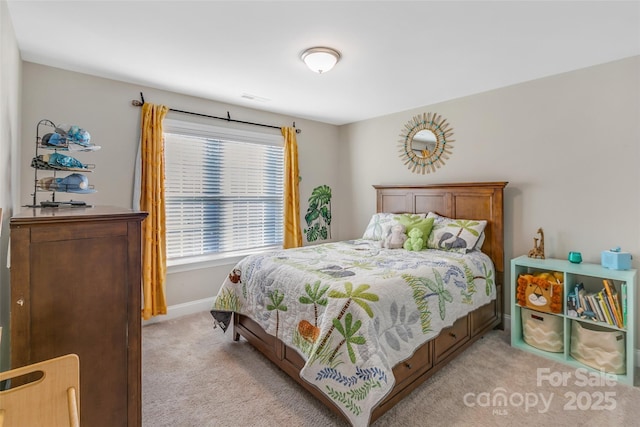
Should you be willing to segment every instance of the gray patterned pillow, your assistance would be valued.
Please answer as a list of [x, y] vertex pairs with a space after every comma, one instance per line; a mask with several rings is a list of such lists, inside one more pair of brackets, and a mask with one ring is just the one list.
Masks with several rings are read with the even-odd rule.
[[434, 223], [432, 231], [427, 241], [427, 249], [436, 249], [462, 253], [466, 253], [474, 249], [487, 224], [487, 220], [452, 219], [430, 212], [426, 218], [434, 218]]

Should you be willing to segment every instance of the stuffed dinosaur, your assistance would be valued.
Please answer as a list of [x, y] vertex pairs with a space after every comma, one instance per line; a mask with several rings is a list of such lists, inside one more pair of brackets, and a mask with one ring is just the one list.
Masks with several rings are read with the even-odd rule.
[[411, 251], [421, 251], [424, 247], [423, 231], [418, 228], [412, 228], [408, 234], [408, 238], [403, 245], [404, 249]]

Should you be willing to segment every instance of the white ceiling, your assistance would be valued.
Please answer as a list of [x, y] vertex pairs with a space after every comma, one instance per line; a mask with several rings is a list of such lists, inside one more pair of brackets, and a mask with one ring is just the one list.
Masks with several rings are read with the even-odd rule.
[[[91, 0], [59, 1], [7, 0], [22, 59], [27, 61], [224, 102], [339, 125], [401, 111], [640, 54], [640, 1], [532, 1], [256, 1], [101, 1]], [[298, 57], [304, 49], [320, 45], [341, 51], [342, 59], [332, 71], [319, 75], [308, 70]], [[246, 95], [258, 97], [251, 101]]]

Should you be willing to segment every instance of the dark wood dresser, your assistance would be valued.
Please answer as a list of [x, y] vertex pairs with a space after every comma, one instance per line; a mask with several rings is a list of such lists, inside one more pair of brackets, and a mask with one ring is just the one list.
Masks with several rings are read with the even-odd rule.
[[147, 213], [112, 207], [92, 207], [88, 208], [34, 208], [23, 211], [10, 219], [11, 267], [11, 367], [15, 368], [69, 353], [78, 354], [80, 361], [80, 425], [90, 427], [141, 426], [141, 224]]

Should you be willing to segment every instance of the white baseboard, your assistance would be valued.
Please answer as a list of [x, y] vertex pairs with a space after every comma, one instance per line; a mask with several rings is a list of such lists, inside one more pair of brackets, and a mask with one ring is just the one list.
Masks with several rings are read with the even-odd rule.
[[[215, 297], [211, 297], [185, 303], [168, 306], [166, 315], [156, 316], [148, 320], [143, 320], [142, 325], [144, 326], [165, 321], [173, 320], [186, 315], [193, 314], [205, 311], [210, 311], [213, 306]], [[511, 331], [511, 319], [510, 315], [506, 314], [504, 316], [504, 325], [505, 331]], [[635, 356], [636, 366], [640, 367], [640, 350], [636, 349]]]
[[[510, 315], [506, 314], [504, 314], [504, 325], [505, 331], [511, 331], [511, 319]], [[635, 363], [636, 367], [640, 367], [640, 350], [636, 349], [635, 352]]]
[[509, 314], [504, 314], [503, 317], [503, 322], [505, 331], [511, 331], [511, 318]]
[[186, 315], [193, 314], [205, 311], [210, 311], [214, 304], [215, 297], [211, 297], [180, 304], [173, 305], [167, 307], [167, 314], [156, 316], [148, 320], [143, 320], [142, 325], [145, 326], [147, 325], [165, 321], [173, 320]]

